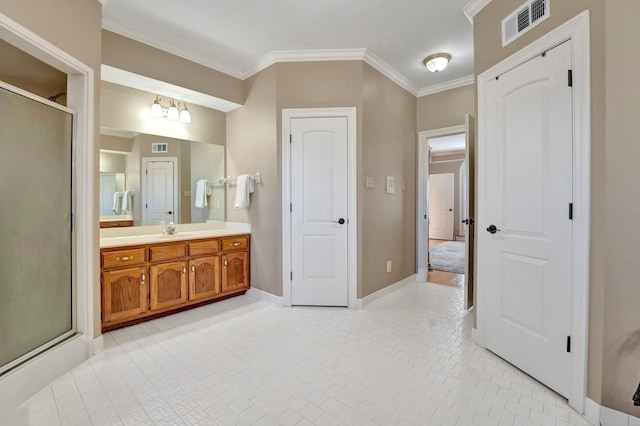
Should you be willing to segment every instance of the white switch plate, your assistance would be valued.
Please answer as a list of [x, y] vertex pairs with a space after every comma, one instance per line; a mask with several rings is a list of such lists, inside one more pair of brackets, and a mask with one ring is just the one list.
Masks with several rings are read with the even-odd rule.
[[366, 177], [366, 188], [375, 188], [375, 178], [373, 177]]
[[393, 261], [389, 260], [387, 262], [387, 268], [386, 268], [388, 273], [392, 271], [392, 262]]
[[390, 194], [393, 194], [394, 192], [394, 177], [392, 176], [387, 176], [386, 179], [386, 192]]

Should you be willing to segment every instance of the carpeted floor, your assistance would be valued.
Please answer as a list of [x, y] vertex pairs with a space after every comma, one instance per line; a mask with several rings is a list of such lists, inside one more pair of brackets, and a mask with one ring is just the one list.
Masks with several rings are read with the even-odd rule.
[[429, 248], [430, 259], [431, 268], [437, 270], [445, 271], [464, 274], [465, 262], [465, 243], [456, 241], [447, 241], [447, 242], [435, 245]]

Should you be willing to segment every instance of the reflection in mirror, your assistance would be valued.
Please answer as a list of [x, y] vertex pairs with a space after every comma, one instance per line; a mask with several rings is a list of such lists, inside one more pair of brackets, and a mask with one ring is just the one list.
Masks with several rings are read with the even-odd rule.
[[[225, 175], [225, 157], [224, 146], [176, 139], [159, 136], [101, 128], [100, 146], [100, 209], [101, 221], [133, 221], [134, 225], [156, 225], [161, 221], [179, 223], [202, 223], [210, 220], [225, 221], [225, 186], [215, 182]], [[199, 180], [207, 180], [206, 193], [203, 200], [196, 204], [196, 185]]]

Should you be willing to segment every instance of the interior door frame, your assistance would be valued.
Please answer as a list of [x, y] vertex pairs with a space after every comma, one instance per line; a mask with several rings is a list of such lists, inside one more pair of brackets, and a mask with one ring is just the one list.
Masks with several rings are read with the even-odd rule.
[[[477, 195], [477, 218], [478, 230], [488, 226], [486, 215], [487, 206], [483, 195], [486, 191], [486, 172], [483, 166], [487, 154], [484, 149], [487, 138], [486, 113], [486, 84], [498, 76], [568, 40], [572, 40], [573, 100], [573, 209], [574, 213], [573, 222], [574, 229], [573, 238], [572, 269], [571, 348], [572, 355], [571, 388], [568, 402], [579, 414], [584, 412], [586, 393], [587, 360], [590, 234], [590, 169], [591, 151], [590, 46], [590, 15], [588, 9], [478, 76], [478, 104]], [[486, 261], [487, 233], [477, 232], [477, 318], [476, 330], [472, 330], [473, 338], [478, 345], [485, 347], [486, 283], [487, 266]]]
[[75, 112], [73, 130], [73, 168], [72, 175], [75, 201], [72, 230], [75, 286], [74, 291], [74, 306], [77, 334], [58, 345], [55, 349], [46, 351], [0, 377], [0, 394], [7, 396], [3, 402], [9, 406], [18, 405], [35, 392], [90, 356], [102, 350], [103, 340], [96, 324], [100, 324], [99, 309], [95, 309], [100, 292], [95, 260], [98, 256], [97, 208], [94, 197], [94, 186], [97, 174], [94, 158], [96, 147], [94, 135], [94, 86], [95, 74], [92, 68], [0, 12], [0, 39], [24, 51], [30, 55], [67, 74], [67, 106]]
[[348, 192], [347, 221], [348, 226], [347, 233], [347, 281], [348, 308], [357, 309], [357, 231], [358, 227], [357, 196], [357, 146], [356, 107], [339, 107], [337, 108], [320, 108], [282, 109], [282, 272], [283, 306], [290, 307], [292, 303], [291, 275], [292, 271], [292, 230], [292, 216], [290, 211], [291, 197], [291, 147], [290, 143], [291, 123], [292, 118], [320, 118], [343, 117], [347, 118], [347, 181]]
[[417, 199], [417, 214], [416, 219], [417, 241], [416, 256], [417, 274], [416, 281], [421, 282], [426, 282], [428, 269], [427, 258], [429, 231], [428, 222], [428, 197], [427, 193], [428, 189], [429, 165], [428, 144], [428, 140], [432, 138], [466, 133], [466, 126], [463, 124], [460, 125], [419, 132], [418, 137], [418, 164], [417, 187], [418, 194]]
[[146, 218], [147, 212], [145, 206], [147, 203], [147, 192], [146, 188], [147, 182], [147, 175], [145, 172], [147, 167], [147, 163], [152, 162], [158, 162], [162, 161], [173, 162], [174, 168], [173, 187], [174, 185], [174, 204], [175, 216], [174, 223], [180, 223], [180, 217], [181, 207], [179, 203], [180, 199], [179, 188], [179, 180], [180, 172], [178, 169], [178, 157], [142, 157], [141, 182], [141, 188], [145, 190], [141, 190], [141, 203], [143, 211], [142, 218], [143, 225], [149, 225]]

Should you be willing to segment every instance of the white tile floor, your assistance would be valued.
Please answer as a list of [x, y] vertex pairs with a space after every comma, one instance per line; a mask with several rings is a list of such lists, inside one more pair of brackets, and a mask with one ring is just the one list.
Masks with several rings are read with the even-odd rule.
[[240, 424], [273, 425], [584, 425], [590, 424], [553, 393], [497, 357], [470, 342], [470, 318], [462, 309], [462, 291], [451, 287], [420, 283], [413, 283], [360, 311], [341, 308], [278, 308], [243, 296], [105, 334], [105, 350], [70, 372], [25, 402], [31, 424], [44, 425], [233, 425]]

